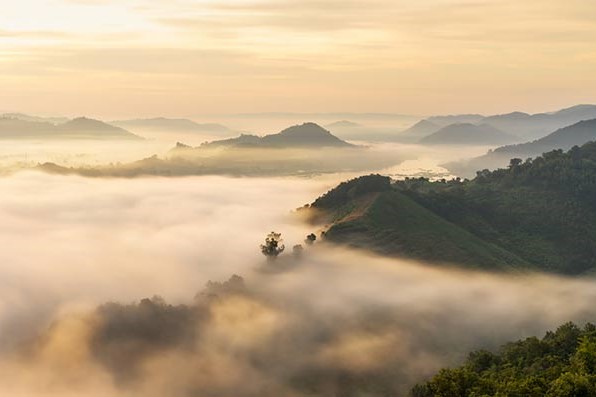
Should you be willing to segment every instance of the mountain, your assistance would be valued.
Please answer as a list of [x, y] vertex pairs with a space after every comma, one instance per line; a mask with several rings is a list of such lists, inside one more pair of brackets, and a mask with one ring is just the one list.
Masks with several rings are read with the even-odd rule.
[[501, 131], [489, 125], [485, 124], [476, 125], [467, 123], [461, 124], [453, 124], [442, 128], [436, 132], [421, 139], [418, 143], [429, 145], [442, 145], [446, 144], [457, 145], [495, 145], [519, 141], [519, 138]]
[[542, 339], [531, 337], [504, 345], [495, 353], [483, 350], [470, 353], [464, 365], [457, 368], [442, 369], [430, 381], [415, 386], [411, 392], [411, 397], [460, 396], [550, 396], [554, 397], [573, 396], [596, 396], [596, 326], [588, 323], [582, 329], [571, 322], [561, 326], [555, 331], [547, 332]]
[[108, 124], [102, 121], [84, 117], [80, 117], [71, 120], [63, 124], [56, 126], [56, 131], [61, 135], [76, 137], [103, 138], [141, 139], [140, 137], [122, 128]]
[[262, 146], [262, 138], [256, 135], [248, 134], [241, 134], [239, 137], [232, 138], [204, 143], [200, 146], [203, 147], [211, 148], [214, 147], [257, 147]]
[[[420, 128], [420, 136], [425, 135], [438, 131], [439, 128], [454, 124], [460, 124], [489, 125], [503, 132], [514, 136], [519, 137], [523, 140], [534, 140], [542, 137], [553, 131], [585, 120], [596, 119], [596, 105], [583, 104], [553, 112], [545, 113], [530, 114], [522, 112], [513, 112], [505, 114], [486, 116], [475, 114], [450, 115], [446, 116], [434, 116], [427, 118], [421, 121], [430, 123], [427, 128], [423, 123]], [[425, 133], [432, 129], [432, 125], [439, 126], [433, 132]], [[403, 136], [408, 136], [405, 131]]]
[[33, 116], [21, 113], [5, 113], [1, 115], [0, 114], [0, 118], [19, 119], [17, 120], [36, 122], [45, 122], [53, 124], [61, 124], [66, 122], [70, 119], [63, 117], [45, 117]]
[[568, 117], [569, 120], [574, 119], [579, 119], [584, 120], [596, 118], [596, 105], [586, 104], [583, 104], [563, 109], [553, 113], [553, 115], [557, 117], [562, 118]]
[[581, 121], [571, 126], [560, 129], [540, 139], [530, 142], [522, 144], [505, 146], [494, 150], [495, 153], [502, 153], [508, 155], [517, 155], [521, 154], [527, 157], [534, 156], [549, 151], [557, 149], [567, 150], [576, 145], [582, 145], [588, 142], [596, 140], [596, 119]]
[[441, 129], [441, 126], [432, 122], [428, 120], [421, 120], [409, 128], [400, 133], [400, 138], [409, 138], [417, 140], [432, 134], [436, 132]]
[[354, 146], [336, 137], [327, 130], [314, 123], [306, 123], [290, 127], [278, 133], [259, 137], [255, 135], [248, 135], [244, 134], [236, 138], [216, 141], [203, 144], [201, 147], [249, 147], [272, 148], [289, 148], [312, 147], [354, 147]]
[[535, 139], [540, 138], [553, 131], [585, 120], [596, 119], [596, 105], [580, 105], [550, 113], [526, 114], [528, 113], [517, 112], [501, 115], [497, 115], [484, 118], [481, 122], [488, 124], [505, 132], [528, 139]]
[[132, 130], [145, 131], [160, 131], [183, 132], [209, 133], [217, 135], [229, 135], [233, 133], [233, 131], [224, 125], [213, 123], [197, 123], [189, 119], [157, 117], [157, 118], [122, 120], [113, 121], [111, 124]]
[[101, 121], [82, 117], [78, 118], [59, 124], [53, 124], [49, 122], [28, 120], [20, 118], [6, 117], [0, 118], [0, 138], [3, 139], [108, 139], [143, 139], [138, 136], [131, 133], [121, 128], [110, 125]]
[[465, 123], [476, 124], [482, 122], [485, 116], [478, 114], [462, 114], [459, 115], [433, 116], [426, 119], [428, 121], [441, 127], [443, 127], [452, 124], [458, 124]]
[[368, 249], [384, 254], [400, 256], [436, 263], [449, 263], [461, 266], [494, 270], [537, 270], [566, 274], [581, 274], [596, 270], [596, 143], [589, 143], [566, 152], [554, 151], [528, 162], [514, 161], [508, 169], [481, 172], [475, 179], [431, 182], [423, 178], [406, 180], [392, 183], [389, 178], [377, 175], [358, 178], [340, 185], [312, 203], [307, 210], [315, 223], [325, 224], [325, 236], [327, 241]]
[[577, 145], [582, 145], [588, 142], [596, 140], [596, 119], [593, 120], [581, 121], [568, 127], [562, 128], [540, 139], [522, 144], [502, 146], [486, 154], [463, 163], [459, 163], [447, 164], [446, 167], [455, 172], [461, 175], [468, 175], [475, 170], [482, 169], [493, 169], [507, 165], [510, 158], [517, 157], [524, 159], [530, 157], [534, 157], [546, 152], [558, 149], [567, 150]]
[[328, 123], [325, 127], [329, 129], [338, 128], [342, 129], [351, 128], [360, 128], [364, 127], [360, 124], [346, 120], [342, 120], [329, 124]]

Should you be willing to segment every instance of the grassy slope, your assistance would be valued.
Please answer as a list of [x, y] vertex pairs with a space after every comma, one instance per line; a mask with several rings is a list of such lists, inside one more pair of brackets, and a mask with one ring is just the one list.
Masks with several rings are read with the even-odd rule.
[[[529, 267], [528, 263], [522, 259], [493, 244], [486, 242], [460, 227], [433, 213], [398, 191], [387, 191], [378, 195], [365, 210], [359, 209], [361, 216], [349, 216], [333, 224], [326, 234], [328, 240], [346, 243], [356, 247], [370, 248], [382, 254], [401, 255], [418, 259], [431, 260], [449, 263], [463, 264], [470, 267], [487, 268], [498, 270]], [[345, 217], [349, 209], [344, 206], [340, 211]]]
[[[480, 172], [475, 180], [431, 182], [422, 178], [392, 183], [381, 176], [368, 176], [345, 182], [313, 203], [314, 208], [336, 215], [327, 234], [330, 240], [370, 249], [384, 254], [399, 255], [435, 262], [450, 262], [467, 266], [495, 269], [514, 268], [532, 268], [564, 274], [587, 274], [596, 270], [596, 142], [571, 149], [568, 153], [553, 151], [531, 161], [515, 161], [509, 168], [490, 172]], [[375, 199], [356, 212], [350, 207], [361, 192], [377, 194]]]

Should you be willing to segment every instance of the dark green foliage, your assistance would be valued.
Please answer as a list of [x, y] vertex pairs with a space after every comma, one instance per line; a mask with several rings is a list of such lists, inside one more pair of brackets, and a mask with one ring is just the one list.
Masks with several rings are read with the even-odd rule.
[[[335, 222], [326, 234], [332, 240], [387, 253], [438, 262], [450, 262], [486, 268], [513, 267], [527, 267], [567, 274], [578, 274], [588, 272], [596, 268], [596, 143], [590, 143], [580, 147], [574, 147], [569, 152], [553, 151], [533, 160], [512, 159], [507, 169], [478, 171], [476, 179], [432, 182], [424, 178], [408, 179], [387, 185], [380, 195], [357, 216], [350, 216], [350, 192], [359, 192], [359, 185], [368, 186], [379, 181], [380, 175], [368, 182], [365, 177], [344, 183], [315, 202], [314, 206], [335, 211]], [[495, 267], [495, 262], [504, 265]]]
[[596, 395], [596, 334], [595, 327], [589, 323], [582, 330], [572, 323], [567, 323], [554, 332], [548, 332], [543, 339], [533, 337], [504, 345], [496, 354], [484, 351], [473, 352], [462, 367], [451, 369], [443, 369], [428, 382], [414, 387], [411, 393], [411, 397], [479, 397], [483, 396], [538, 397], [546, 396], [555, 397], [590, 397]]
[[190, 348], [196, 336], [197, 325], [207, 314], [202, 308], [183, 305], [174, 306], [167, 304], [159, 296], [151, 299], [143, 299], [137, 304], [124, 305], [116, 303], [110, 303], [100, 306], [96, 313], [99, 321], [91, 340], [91, 350], [95, 357], [113, 373], [118, 382], [126, 382], [139, 371], [138, 365], [145, 357], [173, 348]]
[[315, 234], [314, 233], [310, 233], [310, 234], [306, 236], [305, 243], [308, 245], [313, 245], [317, 238]]
[[281, 237], [281, 233], [277, 233], [272, 231], [266, 236], [265, 243], [260, 246], [261, 252], [269, 259], [275, 259], [279, 255], [285, 250], [285, 246], [283, 244], [283, 240]]

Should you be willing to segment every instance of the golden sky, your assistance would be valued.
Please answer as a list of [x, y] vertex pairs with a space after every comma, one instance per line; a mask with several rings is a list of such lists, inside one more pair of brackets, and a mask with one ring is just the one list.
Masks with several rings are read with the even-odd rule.
[[117, 117], [157, 115], [180, 116], [221, 113], [281, 111], [288, 112], [386, 112], [414, 114], [467, 112], [544, 111], [579, 103], [596, 103], [596, 0], [149, 0], [0, 0], [0, 111], [22, 111], [31, 113]]

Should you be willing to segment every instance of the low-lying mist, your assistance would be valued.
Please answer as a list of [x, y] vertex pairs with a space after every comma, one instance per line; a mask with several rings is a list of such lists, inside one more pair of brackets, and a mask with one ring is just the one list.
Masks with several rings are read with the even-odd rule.
[[[313, 230], [299, 222], [290, 210], [310, 201], [335, 183], [328, 180], [201, 177], [175, 178], [92, 179], [24, 173], [0, 180], [1, 247], [0, 252], [0, 390], [10, 396], [308, 396], [405, 396], [410, 387], [443, 366], [461, 362], [469, 350], [495, 347], [508, 340], [541, 333], [571, 319], [580, 323], [596, 320], [596, 282], [591, 279], [573, 279], [531, 274], [501, 275], [436, 268], [403, 260], [381, 258], [316, 242], [296, 258], [289, 251]], [[271, 229], [282, 233], [288, 250], [276, 261], [267, 261], [259, 251], [259, 245]]]

